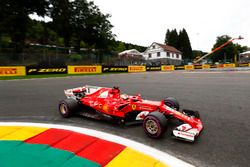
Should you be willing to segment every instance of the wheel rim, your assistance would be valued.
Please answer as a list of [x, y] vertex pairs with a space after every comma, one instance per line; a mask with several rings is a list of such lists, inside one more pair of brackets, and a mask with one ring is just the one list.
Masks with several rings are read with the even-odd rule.
[[67, 106], [65, 104], [61, 104], [60, 107], [60, 111], [63, 115], [67, 114]]
[[149, 120], [147, 121], [146, 122], [146, 130], [151, 134], [156, 134], [158, 131], [158, 127], [157, 123], [153, 120]]

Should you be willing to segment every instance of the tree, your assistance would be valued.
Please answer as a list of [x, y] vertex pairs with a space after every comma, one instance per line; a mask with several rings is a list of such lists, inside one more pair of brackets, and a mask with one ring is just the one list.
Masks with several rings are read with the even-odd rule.
[[182, 52], [183, 59], [187, 59], [189, 62], [192, 58], [192, 50], [189, 38], [187, 33], [185, 29], [183, 28], [179, 33], [179, 35], [176, 30], [176, 29], [170, 31], [169, 28], [167, 31], [165, 37], [165, 44], [169, 45], [174, 47]]
[[[228, 61], [229, 61], [233, 62], [234, 58], [234, 55], [237, 54], [235, 48], [235, 46], [232, 42], [228, 44], [221, 49], [217, 51], [211, 55], [211, 58], [213, 62], [224, 62], [224, 63]], [[217, 36], [216, 43], [214, 45], [212, 50], [213, 50], [218, 47], [225, 43], [231, 39], [231, 37], [227, 35], [223, 35], [218, 37]]]
[[73, 32], [72, 21], [73, 23], [73, 6], [71, 1], [67, 0], [51, 0], [52, 7], [50, 11], [50, 17], [52, 18], [53, 22], [54, 29], [59, 35], [60, 36], [64, 38], [64, 45], [65, 47], [69, 47], [70, 46], [70, 42]]
[[26, 34], [29, 27], [29, 14], [31, 14], [35, 13], [40, 16], [44, 16], [46, 13], [48, 8], [49, 2], [46, 0], [41, 0], [37, 1], [27, 0], [18, 1], [12, 0], [1, 0], [0, 3], [0, 28], [2, 33], [6, 33], [10, 36], [13, 43], [14, 44], [16, 53], [21, 53], [23, 49], [25, 44]]
[[125, 44], [122, 42], [118, 42], [118, 47], [117, 45], [116, 51], [121, 52], [125, 50], [126, 50]]
[[42, 44], [59, 45], [59, 43], [57, 43], [57, 39], [59, 38], [56, 32], [51, 29], [51, 22], [47, 23], [39, 21], [31, 20], [29, 26], [29, 28], [27, 32], [27, 38], [28, 42], [38, 43]]
[[168, 28], [166, 35], [165, 36], [165, 44], [175, 47], [178, 49], [178, 34], [176, 30], [176, 29], [170, 31]]
[[181, 51], [182, 53], [182, 55], [183, 59], [187, 59], [187, 60], [191, 61], [192, 57], [193, 59], [192, 54], [192, 50], [188, 35], [185, 29], [183, 28], [184, 29], [180, 31], [178, 38], [178, 44], [177, 49]]

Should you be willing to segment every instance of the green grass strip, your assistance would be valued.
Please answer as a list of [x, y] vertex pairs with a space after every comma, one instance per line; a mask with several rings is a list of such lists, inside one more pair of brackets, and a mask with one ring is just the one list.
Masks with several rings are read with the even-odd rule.
[[51, 147], [47, 145], [33, 144], [29, 144], [22, 141], [0, 141], [0, 166], [3, 167], [59, 167], [100, 167], [100, 165], [96, 163], [80, 157], [70, 152], [54, 148]]

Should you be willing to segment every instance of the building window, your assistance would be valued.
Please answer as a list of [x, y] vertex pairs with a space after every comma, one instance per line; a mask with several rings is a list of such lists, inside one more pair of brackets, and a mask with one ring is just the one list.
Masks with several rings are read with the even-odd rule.
[[170, 52], [167, 52], [167, 57], [170, 57]]
[[179, 59], [179, 54], [176, 54], [176, 58]]
[[152, 48], [155, 49], [155, 45], [153, 45]]
[[160, 52], [157, 52], [157, 57], [160, 57]]
[[152, 56], [150, 52], [148, 55], [148, 58], [151, 58]]

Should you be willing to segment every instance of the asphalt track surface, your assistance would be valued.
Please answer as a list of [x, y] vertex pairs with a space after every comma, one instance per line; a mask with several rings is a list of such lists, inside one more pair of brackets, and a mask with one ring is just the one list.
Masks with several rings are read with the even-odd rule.
[[[226, 72], [210, 72], [206, 73], [184, 72], [174, 72], [170, 73], [164, 72], [139, 73], [135, 74], [120, 74], [89, 76], [84, 76], [60, 78], [21, 80], [0, 81], [0, 121], [18, 121], [39, 122], [72, 125], [99, 130], [128, 138], [153, 147], [177, 157], [194, 165], [207, 167], [214, 166], [226, 167], [249, 166], [250, 144], [250, 108], [250, 72]], [[141, 126], [128, 126], [124, 127], [106, 122], [97, 121], [80, 117], [75, 117], [68, 119], [62, 119], [57, 110], [59, 100], [64, 99], [63, 89], [81, 86], [86, 84], [110, 87], [115, 86], [119, 86], [122, 92], [133, 95], [134, 94], [140, 93], [144, 99], [161, 100], [169, 96], [177, 98], [181, 104], [181, 108], [193, 109], [200, 111], [201, 118], [204, 126], [204, 130], [196, 142], [191, 144], [170, 138], [171, 129], [177, 125], [179, 121], [172, 121], [165, 135], [159, 140], [153, 139], [146, 137]]]

